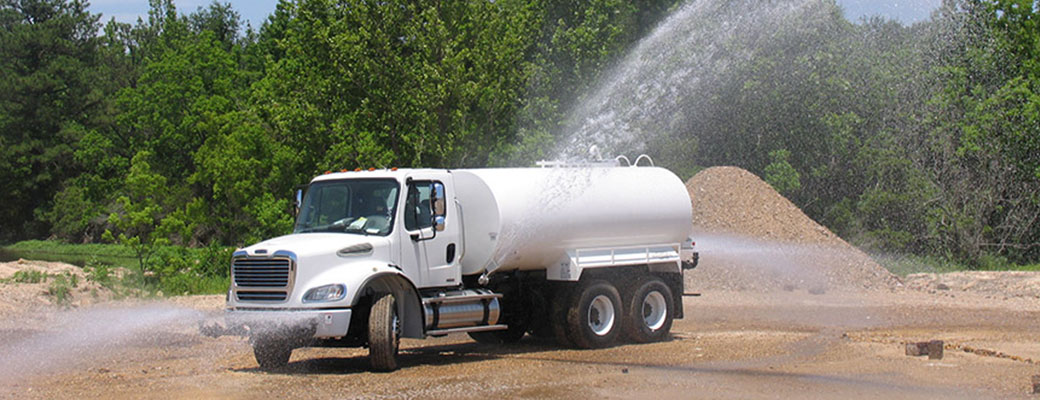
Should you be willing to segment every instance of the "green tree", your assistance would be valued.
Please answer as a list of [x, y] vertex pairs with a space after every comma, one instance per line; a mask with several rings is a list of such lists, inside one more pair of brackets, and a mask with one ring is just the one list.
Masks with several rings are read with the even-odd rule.
[[769, 156], [772, 162], [764, 168], [764, 180], [780, 193], [788, 195], [793, 192], [801, 188], [800, 175], [789, 162], [791, 154], [790, 151], [781, 149], [770, 152]]
[[60, 189], [63, 181], [77, 172], [72, 159], [73, 144], [93, 125], [104, 101], [94, 83], [99, 82], [97, 59], [97, 17], [86, 11], [86, 4], [80, 1], [40, 0], [0, 0], [0, 85], [0, 170], [0, 190], [7, 199], [0, 212], [0, 240], [43, 236], [48, 230], [42, 217], [50, 207], [51, 199]]
[[225, 243], [241, 245], [290, 232], [291, 222], [289, 210], [289, 190], [296, 182], [297, 172], [293, 170], [297, 158], [288, 148], [275, 141], [272, 135], [265, 131], [257, 119], [246, 113], [231, 114], [221, 128], [222, 134], [211, 137], [195, 154], [195, 172], [188, 181], [199, 189], [200, 194], [187, 209], [204, 231], [198, 233], [200, 238]]
[[193, 32], [199, 33], [204, 32], [208, 32], [212, 33], [216, 41], [223, 44], [225, 50], [229, 51], [243, 38], [239, 35], [240, 27], [240, 15], [232, 9], [230, 3], [223, 3], [213, 0], [207, 8], [200, 7], [197, 11], [191, 14], [187, 17], [188, 23]]
[[[116, 242], [131, 248], [134, 252], [141, 272], [156, 274], [162, 271], [150, 261], [158, 248], [170, 244], [169, 236], [179, 233], [183, 235], [191, 230], [181, 219], [169, 214], [171, 206], [169, 198], [160, 195], [170, 190], [166, 178], [152, 170], [149, 160], [152, 156], [148, 151], [141, 151], [134, 156], [130, 168], [124, 182], [125, 194], [116, 199], [117, 210], [109, 215], [109, 221], [116, 231], [106, 230], [104, 236], [105, 240]], [[161, 279], [160, 275], [153, 279]]]

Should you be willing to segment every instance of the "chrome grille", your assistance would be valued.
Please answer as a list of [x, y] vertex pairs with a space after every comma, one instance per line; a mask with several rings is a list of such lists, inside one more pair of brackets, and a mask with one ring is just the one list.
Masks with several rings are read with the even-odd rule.
[[233, 257], [231, 272], [235, 298], [240, 301], [281, 302], [287, 300], [289, 294], [292, 290], [295, 270], [295, 256], [291, 255], [287, 258], [278, 254], [273, 257], [250, 257], [244, 255]]
[[237, 259], [233, 261], [232, 271], [235, 284], [240, 287], [249, 287], [276, 288], [285, 287], [289, 286], [291, 271], [291, 262], [287, 259]]
[[275, 292], [267, 292], [245, 291], [238, 291], [237, 296], [238, 300], [243, 301], [284, 301], [288, 295], [283, 291]]

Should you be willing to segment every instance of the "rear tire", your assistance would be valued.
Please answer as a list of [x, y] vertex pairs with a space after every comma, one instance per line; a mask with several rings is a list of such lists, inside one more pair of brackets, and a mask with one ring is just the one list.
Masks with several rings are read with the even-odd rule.
[[614, 285], [604, 280], [592, 280], [584, 283], [572, 294], [566, 314], [566, 328], [569, 339], [579, 348], [601, 348], [613, 345], [621, 331], [622, 319], [622, 311], [620, 295]]
[[290, 358], [293, 349], [286, 341], [270, 338], [262, 337], [258, 337], [253, 340], [252, 346], [255, 358], [261, 370], [268, 371], [277, 370], [286, 367]]
[[369, 357], [371, 368], [376, 371], [386, 372], [398, 369], [397, 357], [400, 339], [400, 322], [397, 312], [396, 302], [392, 294], [387, 293], [379, 295], [373, 303], [369, 317], [368, 326]]
[[624, 330], [625, 336], [629, 341], [637, 343], [644, 343], [660, 341], [668, 338], [674, 317], [672, 292], [664, 282], [657, 278], [643, 278], [633, 285], [626, 295], [626, 302]]
[[552, 336], [561, 347], [574, 347], [575, 343], [570, 338], [567, 320], [567, 311], [573, 292], [570, 287], [563, 287], [556, 291], [550, 303], [548, 319], [548, 323]]

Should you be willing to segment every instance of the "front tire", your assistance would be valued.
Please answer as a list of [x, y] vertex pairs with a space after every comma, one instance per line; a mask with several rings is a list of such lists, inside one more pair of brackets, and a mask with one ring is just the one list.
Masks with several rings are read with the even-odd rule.
[[573, 295], [566, 313], [566, 324], [568, 336], [575, 345], [580, 348], [600, 348], [610, 346], [614, 344], [621, 330], [622, 314], [621, 300], [618, 291], [610, 282], [603, 280], [594, 280], [583, 283]]
[[660, 341], [667, 339], [673, 322], [673, 301], [672, 292], [664, 282], [656, 278], [643, 278], [631, 287], [630, 293], [626, 294], [626, 317], [624, 327], [625, 337], [630, 341], [637, 343], [644, 343]]
[[286, 367], [290, 358], [293, 349], [285, 341], [272, 338], [258, 337], [253, 340], [252, 346], [255, 358], [261, 370], [268, 371], [277, 370]]
[[400, 322], [397, 312], [396, 301], [391, 293], [382, 294], [373, 302], [369, 318], [368, 329], [369, 357], [371, 368], [376, 371], [386, 372], [398, 369], [397, 357], [400, 339]]

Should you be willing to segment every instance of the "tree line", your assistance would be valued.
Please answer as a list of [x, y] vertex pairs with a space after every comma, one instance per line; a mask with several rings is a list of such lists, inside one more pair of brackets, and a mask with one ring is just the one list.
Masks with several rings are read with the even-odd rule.
[[[436, 2], [341, 0], [283, 0], [258, 30], [245, 25], [231, 5], [218, 2], [185, 14], [170, 0], [151, 0], [148, 16], [133, 24], [103, 21], [80, 0], [0, 0], [0, 191], [6, 198], [0, 210], [0, 241], [52, 237], [75, 243], [117, 241], [129, 244], [168, 243], [187, 246], [239, 245], [290, 231], [291, 188], [324, 171], [356, 168], [524, 166], [546, 157], [566, 134], [567, 114], [623, 54], [679, 4], [674, 0], [516, 0]], [[991, 256], [1021, 263], [1040, 260], [1040, 95], [1040, 37], [1035, 0], [946, 0], [930, 20], [908, 26], [885, 19], [849, 22], [833, 0], [806, 0], [805, 17], [786, 23], [755, 43], [731, 43], [752, 54], [709, 93], [689, 94], [704, 99], [689, 109], [684, 128], [648, 140], [648, 149], [663, 165], [687, 177], [707, 165], [738, 165], [759, 174], [815, 218], [840, 234], [875, 250], [935, 255], [974, 262]]]

